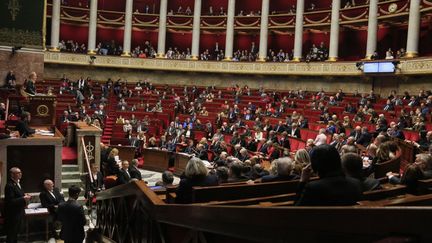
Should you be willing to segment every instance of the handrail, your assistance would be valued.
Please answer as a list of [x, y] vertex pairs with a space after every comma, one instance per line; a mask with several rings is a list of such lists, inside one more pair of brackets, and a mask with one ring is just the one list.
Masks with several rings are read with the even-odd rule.
[[94, 178], [93, 178], [90, 166], [90, 163], [88, 157], [87, 151], [85, 147], [85, 144], [84, 137], [81, 137], [81, 140], [82, 148], [84, 152], [86, 164], [87, 169], [89, 174], [90, 182], [92, 183], [94, 182]]
[[[142, 182], [136, 181], [107, 190], [96, 194], [98, 205], [98, 226], [105, 235], [118, 242], [182, 242], [182, 238], [194, 232], [204, 238], [207, 232], [211, 233], [221, 242], [228, 237], [253, 241], [272, 242], [283, 242], [289, 240], [295, 242], [315, 241], [321, 237], [332, 237], [336, 240], [349, 242], [355, 236], [362, 236], [365, 241], [386, 237], [396, 232], [417, 237], [424, 242], [430, 242], [432, 238], [427, 224], [423, 224], [432, 217], [432, 207], [376, 207], [377, 204], [351, 207], [278, 207], [210, 205], [192, 205], [166, 204]], [[431, 195], [418, 197], [407, 196], [409, 202], [417, 199], [428, 200]], [[347, 217], [354, 219], [347, 225]], [[402, 221], [393, 219], [404, 219]], [[330, 218], [332, 223], [328, 223]]]

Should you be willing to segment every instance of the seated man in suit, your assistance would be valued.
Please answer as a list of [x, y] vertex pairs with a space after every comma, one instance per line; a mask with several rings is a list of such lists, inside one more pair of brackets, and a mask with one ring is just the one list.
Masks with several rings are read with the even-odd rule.
[[294, 163], [291, 158], [287, 157], [283, 157], [285, 158], [280, 158], [273, 161], [272, 164], [274, 163], [274, 165], [271, 165], [276, 167], [276, 174], [272, 175], [266, 175], [261, 178], [261, 182], [265, 182], [284, 181], [288, 181], [298, 179], [298, 176], [292, 173], [294, 167]]
[[125, 160], [121, 163], [122, 166], [117, 175], [117, 184], [119, 185], [126, 184], [132, 179], [131, 175], [129, 171], [129, 162]]
[[142, 176], [141, 173], [138, 168], [138, 161], [137, 159], [133, 159], [131, 162], [131, 166], [128, 168], [129, 170], [130, 175], [132, 179], [142, 180]]
[[19, 132], [20, 136], [21, 137], [25, 138], [35, 133], [35, 129], [33, 129], [29, 127], [29, 123], [31, 119], [31, 116], [29, 112], [23, 112], [21, 115], [21, 120], [19, 120], [16, 126], [16, 130]]
[[362, 187], [360, 181], [350, 177], [346, 177], [342, 169], [341, 160], [340, 156], [337, 150], [332, 146], [324, 144], [314, 148], [311, 153], [311, 165], [314, 172], [318, 174], [319, 180], [308, 182], [311, 174], [311, 169], [309, 165], [304, 167], [302, 171], [299, 188], [300, 195], [296, 203], [299, 206], [347, 206], [354, 205], [361, 199], [362, 193]]
[[58, 188], [54, 187], [54, 184], [52, 180], [48, 179], [46, 179], [43, 183], [44, 188], [39, 195], [40, 201], [43, 207], [48, 209], [50, 213], [51, 217], [51, 221], [49, 226], [51, 235], [56, 238], [56, 233], [54, 223], [56, 221], [57, 217], [57, 209], [59, 204], [65, 201], [63, 196]]

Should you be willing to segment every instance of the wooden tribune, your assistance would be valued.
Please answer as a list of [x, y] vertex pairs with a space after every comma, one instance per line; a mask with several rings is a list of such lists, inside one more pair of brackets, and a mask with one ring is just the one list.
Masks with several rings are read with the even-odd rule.
[[29, 96], [28, 98], [29, 102], [28, 109], [31, 115], [31, 125], [55, 125], [55, 118], [56, 96], [42, 95], [36, 95], [34, 96]]

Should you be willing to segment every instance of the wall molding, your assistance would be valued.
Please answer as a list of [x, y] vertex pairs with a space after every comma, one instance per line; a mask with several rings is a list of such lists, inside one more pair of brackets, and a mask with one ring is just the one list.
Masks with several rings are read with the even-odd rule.
[[[309, 63], [301, 62], [285, 62], [281, 63], [265, 62], [227, 62], [205, 61], [183, 60], [157, 59], [147, 59], [112, 56], [97, 56], [92, 63], [89, 55], [45, 51], [44, 63], [88, 66], [98, 67], [121, 68], [126, 68], [148, 70], [180, 71], [185, 72], [201, 72], [224, 73], [243, 74], [266, 75], [274, 75], [325, 76], [363, 76], [362, 72], [357, 69], [356, 62], [313, 62]], [[432, 74], [432, 57], [428, 58], [405, 59], [401, 60], [396, 75], [409, 75]]]

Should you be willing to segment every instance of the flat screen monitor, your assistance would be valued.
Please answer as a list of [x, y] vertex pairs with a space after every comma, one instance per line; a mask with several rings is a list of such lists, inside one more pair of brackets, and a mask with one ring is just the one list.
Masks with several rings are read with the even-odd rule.
[[386, 73], [394, 73], [395, 71], [395, 65], [391, 62], [365, 62], [363, 65], [363, 72], [367, 74]]

